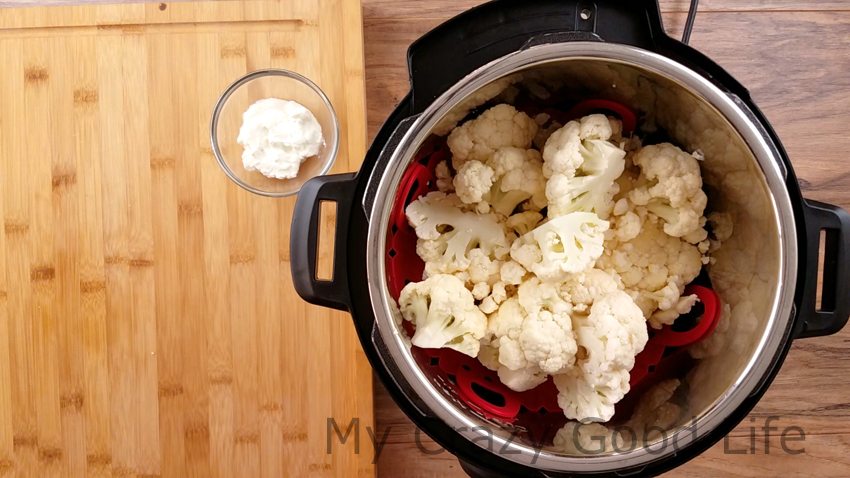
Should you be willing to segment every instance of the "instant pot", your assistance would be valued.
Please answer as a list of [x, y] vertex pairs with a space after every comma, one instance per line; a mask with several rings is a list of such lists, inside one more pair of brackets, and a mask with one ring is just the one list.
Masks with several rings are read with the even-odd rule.
[[[358, 173], [315, 177], [300, 190], [292, 224], [291, 255], [293, 280], [298, 293], [308, 302], [351, 312], [361, 343], [381, 381], [408, 418], [457, 458], [471, 476], [559, 477], [588, 474], [651, 475], [669, 470], [700, 454], [732, 430], [750, 411], [773, 380], [793, 340], [835, 333], [844, 326], [850, 313], [849, 275], [850, 216], [839, 208], [803, 198], [791, 164], [777, 136], [744, 87], [706, 56], [665, 34], [655, 0], [580, 2], [565, 0], [503, 1], [487, 3], [447, 21], [415, 42], [408, 51], [410, 92], [397, 106], [375, 138]], [[395, 302], [399, 285], [422, 273], [414, 250], [415, 238], [403, 223], [403, 205], [432, 188], [434, 161], [448, 156], [440, 140], [447, 126], [508, 85], [531, 89], [557, 83], [583, 97], [615, 101], [634, 110], [647, 128], [663, 131], [682, 148], [703, 152], [702, 170], [711, 210], [725, 213], [733, 225], [731, 236], [715, 254], [706, 272], [725, 309], [715, 332], [680, 377], [684, 384], [677, 399], [688, 410], [677, 422], [665, 424], [663, 440], [646, 440], [626, 449], [580, 455], [553, 447], [550, 433], [536, 433], [544, 423], [563, 425], [564, 418], [547, 411], [546, 399], [532, 406], [525, 403], [511, 420], [492, 411], [504, 405], [505, 397], [491, 396], [497, 385], [468, 383], [467, 365], [412, 347]], [[319, 208], [321, 202], [335, 202], [337, 209], [332, 280], [316, 279]], [[494, 407], [478, 407], [485, 399]]]

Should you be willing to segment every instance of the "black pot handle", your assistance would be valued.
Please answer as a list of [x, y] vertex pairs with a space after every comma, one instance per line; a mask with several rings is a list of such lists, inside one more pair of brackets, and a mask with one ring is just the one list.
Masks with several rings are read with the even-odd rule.
[[[306, 301], [313, 304], [345, 311], [350, 310], [350, 297], [347, 273], [347, 257], [346, 238], [356, 182], [354, 172], [316, 177], [306, 182], [299, 192], [292, 219], [290, 238], [290, 255], [293, 284], [298, 294]], [[334, 240], [333, 277], [329, 280], [319, 280], [316, 276], [320, 207], [324, 201], [336, 202], [336, 228]]]
[[[797, 337], [801, 338], [823, 336], [836, 333], [846, 324], [850, 315], [850, 247], [850, 213], [836, 206], [811, 200], [804, 200], [804, 215], [806, 234], [806, 252], [803, 290], [798, 319], [801, 323]], [[822, 292], [820, 309], [816, 304], [821, 230], [826, 232], [824, 252]]]

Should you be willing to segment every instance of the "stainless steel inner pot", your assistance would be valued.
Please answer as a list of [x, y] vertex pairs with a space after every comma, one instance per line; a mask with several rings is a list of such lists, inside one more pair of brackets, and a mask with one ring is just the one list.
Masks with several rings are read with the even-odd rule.
[[[581, 41], [533, 46], [508, 55], [479, 68], [443, 94], [416, 119], [402, 123], [374, 169], [362, 204], [369, 217], [366, 261], [370, 296], [376, 320], [376, 343], [385, 364], [405, 383], [423, 414], [435, 416], [484, 449], [500, 450], [501, 457], [543, 470], [589, 472], [640, 466], [669, 456], [712, 430], [734, 411], [757, 388], [777, 352], [789, 335], [797, 273], [797, 239], [791, 201], [784, 183], [786, 171], [761, 126], [743, 102], [681, 64], [645, 50], [624, 45]], [[706, 158], [701, 167], [709, 195], [709, 209], [731, 214], [735, 233], [714, 256], [709, 273], [716, 291], [728, 307], [715, 334], [703, 348], [703, 357], [684, 379], [688, 387], [686, 418], [667, 430], [663, 442], [646, 443], [623, 452], [608, 452], [592, 455], [568, 455], [549, 448], [538, 450], [512, 436], [510, 427], [483, 418], [452, 397], [438, 381], [424, 373], [411, 354], [410, 344], [400, 326], [401, 317], [386, 284], [385, 257], [388, 220], [400, 179], [419, 148], [439, 122], [475, 92], [499, 78], [521, 72], [526, 81], [563, 83], [588, 98], [611, 98], [626, 103], [645, 115], [645, 123], [661, 125], [684, 149], [701, 149]]]

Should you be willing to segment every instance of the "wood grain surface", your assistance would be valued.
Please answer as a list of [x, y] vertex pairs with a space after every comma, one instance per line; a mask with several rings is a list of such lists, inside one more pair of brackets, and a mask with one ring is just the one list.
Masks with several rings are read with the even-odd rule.
[[375, 476], [371, 457], [348, 448], [326, 453], [327, 418], [346, 424], [353, 418], [372, 424], [371, 372], [346, 315], [307, 305], [298, 298], [291, 284], [288, 237], [294, 198], [275, 200], [253, 196], [226, 180], [212, 156], [209, 141], [210, 112], [223, 87], [248, 71], [268, 67], [296, 69], [315, 80], [335, 103], [343, 133], [337, 171], [357, 169], [364, 153], [366, 136], [361, 11], [359, 0], [324, 0], [299, 2], [259, 1], [0, 9], [0, 301], [0, 476], [228, 477], [237, 476]]
[[[806, 196], [850, 208], [850, 136], [847, 132], [850, 121], [850, 3], [845, 1], [765, 0], [702, 0], [691, 43], [710, 56], [748, 87], [784, 142]], [[779, 375], [755, 410], [730, 436], [729, 450], [749, 450], [752, 434], [756, 453], [738, 454], [725, 453], [722, 442], [668, 476], [695, 477], [850, 476], [850, 390], [850, 327], [831, 337], [803, 340], [795, 343]], [[404, 51], [413, 40], [450, 17], [481, 2], [465, 0], [364, 0], [367, 100], [370, 138], [408, 89]], [[379, 477], [464, 477], [454, 458], [417, 431], [377, 382], [374, 403], [379, 435], [388, 437], [378, 460]], [[804, 454], [788, 455], [780, 448], [778, 432], [772, 431], [767, 454], [762, 426], [768, 416], [776, 416], [778, 427], [799, 426], [805, 430]], [[689, 2], [685, 0], [662, 0], [666, 28], [673, 34], [680, 34]]]
[[[42, 248], [76, 247], [97, 278], [81, 282], [79, 305], [57, 305], [57, 311], [81, 310], [78, 316], [66, 316], [69, 322], [41, 321], [49, 327], [10, 319], [10, 275], [35, 290], [50, 274], [0, 254], [0, 299], [0, 325], [5, 317], [10, 327], [0, 327], [0, 363], [15, 352], [26, 357], [27, 369], [0, 366], [0, 476], [15, 473], [18, 453], [33, 466], [79, 467], [84, 458], [91, 475], [134, 475], [132, 468], [116, 466], [110, 447], [113, 439], [139, 443], [144, 427], [125, 437], [109, 427], [122, 398], [160, 404], [160, 430], [173, 430], [173, 442], [162, 443], [160, 461], [183, 455], [186, 461], [173, 470], [196, 476], [212, 476], [217, 466], [235, 476], [254, 476], [250, 467], [234, 469], [234, 402], [239, 400], [232, 385], [208, 372], [218, 366], [234, 366], [231, 330], [237, 325], [229, 313], [231, 265], [227, 248], [223, 254], [209, 251], [211, 243], [228, 243], [233, 222], [209, 211], [227, 206], [242, 194], [224, 182], [215, 169], [205, 163], [200, 171], [202, 188], [213, 196], [203, 204], [203, 229], [175, 244], [162, 245], [174, 258], [196, 250], [188, 246], [193, 238], [204, 245], [203, 259], [184, 258], [184, 264], [201, 264], [203, 283], [192, 286], [211, 302], [204, 309], [213, 315], [186, 324], [157, 322], [157, 329], [170, 330], [167, 340], [158, 333], [158, 370], [184, 383], [157, 388], [156, 396], [143, 399], [112, 394], [110, 365], [122, 373], [144, 373], [144, 361], [132, 340], [125, 338], [118, 350], [107, 346], [113, 333], [126, 333], [130, 325], [106, 318], [102, 233], [79, 228], [73, 246], [61, 246], [55, 232]], [[720, 63], [748, 87], [784, 141], [807, 196], [850, 207], [850, 166], [846, 128], [850, 121], [850, 7], [846, 0], [702, 0], [692, 43]], [[832, 337], [796, 342], [777, 379], [750, 417], [730, 435], [729, 449], [748, 448], [754, 434], [755, 454], [726, 454], [721, 444], [669, 475], [692, 477], [715, 476], [850, 476], [846, 451], [850, 445], [850, 329]], [[404, 53], [410, 42], [449, 17], [480, 2], [468, 0], [363, 0], [369, 138], [408, 89]], [[454, 458], [418, 433], [377, 382], [374, 401], [378, 435], [387, 439], [377, 462], [380, 477], [463, 477]], [[101, 143], [88, 150], [76, 143], [68, 145], [77, 157], [93, 157], [94, 179], [78, 175], [76, 190], [80, 221], [103, 221], [104, 195]], [[274, 380], [264, 367], [277, 373], [286, 394], [305, 384], [303, 371], [289, 362], [306, 353], [291, 338], [275, 333], [267, 340], [292, 346], [276, 365], [263, 353], [258, 354], [256, 375]], [[269, 406], [271, 433], [262, 434], [260, 444], [277, 429], [287, 446], [278, 463], [305, 463], [325, 446], [308, 433], [309, 447], [291, 443], [303, 433], [284, 421], [291, 409], [279, 413]], [[768, 416], [780, 416], [779, 425], [804, 427], [806, 434], [803, 455], [784, 455], [774, 435], [766, 455], [759, 428]], [[46, 371], [62, 378], [76, 373], [85, 395], [73, 394], [72, 379], [63, 378], [57, 386], [35, 371], [37, 344], [51, 344], [57, 369]], [[42, 231], [46, 220], [58, 223], [70, 211], [54, 205], [52, 159], [49, 186], [42, 184], [38, 208], [24, 210], [31, 219], [39, 212]], [[31, 246], [13, 237], [30, 232], [31, 223], [12, 221], [0, 233], [0, 249], [30, 258]], [[70, 445], [59, 453], [55, 444], [42, 445], [35, 434], [16, 434], [19, 417], [36, 417], [40, 410], [51, 440]], [[22, 155], [22, 145], [10, 145], [2, 134], [22, 135], [23, 128], [43, 125], [37, 118], [27, 124], [8, 126], [4, 99], [0, 127], [0, 161], [10, 154]], [[184, 234], [192, 208], [180, 210], [171, 205], [156, 214], [171, 216], [157, 234]], [[668, 32], [680, 33], [688, 0], [661, 0]], [[184, 292], [153, 287], [158, 309], [183, 311]], [[332, 314], [311, 307], [309, 323], [283, 322], [281, 332], [327, 332], [313, 322]], [[166, 364], [163, 349], [181, 345], [183, 334], [200, 334], [203, 350], [177, 350]], [[100, 134], [100, 113], [76, 118], [79, 134]], [[6, 191], [7, 162], [0, 163], [4, 191], [0, 196], [0, 211], [7, 211], [10, 196], [21, 193], [23, 186], [12, 184], [13, 194]], [[0, 0], [0, 6], [54, 3], [84, 3], [79, 0]], [[175, 172], [158, 184], [174, 196], [180, 167], [175, 164]], [[38, 402], [36, 392], [52, 389], [60, 404]], [[193, 276], [181, 267], [155, 273], [154, 282], [167, 275]], [[362, 450], [358, 466], [367, 473], [373, 450]], [[289, 219], [284, 206], [277, 206], [281, 238]], [[359, 378], [366, 368], [358, 349], [351, 351]], [[325, 461], [307, 469], [310, 474], [332, 474]], [[66, 273], [55, 267], [51, 294], [63, 295], [56, 281]], [[281, 301], [281, 310], [307, 311], [307, 306]], [[67, 345], [79, 339], [86, 344], [85, 352], [71, 350]], [[288, 267], [280, 267], [280, 288], [287, 287]], [[9, 58], [0, 47], [4, 82]], [[298, 411], [313, 403], [303, 397], [295, 400]], [[241, 434], [240, 447], [252, 441], [251, 434]], [[360, 156], [351, 154], [347, 165], [355, 168]], [[31, 418], [22, 425], [37, 428], [39, 419]], [[76, 75], [101, 76], [97, 68]], [[143, 411], [129, 418], [139, 427]], [[32, 173], [15, 171], [16, 177], [32, 178]], [[37, 139], [27, 138], [27, 146], [39, 147]], [[44, 294], [29, 291], [26, 302]], [[335, 476], [353, 476], [335, 467]], [[47, 333], [46, 340], [34, 337], [35, 332]], [[17, 344], [20, 350], [4, 348], [4, 344]], [[347, 109], [355, 119], [357, 104]], [[27, 108], [16, 101], [17, 114]], [[161, 293], [170, 298], [167, 303], [160, 304]], [[345, 320], [332, 326], [347, 329]], [[206, 66], [216, 66], [215, 57]]]

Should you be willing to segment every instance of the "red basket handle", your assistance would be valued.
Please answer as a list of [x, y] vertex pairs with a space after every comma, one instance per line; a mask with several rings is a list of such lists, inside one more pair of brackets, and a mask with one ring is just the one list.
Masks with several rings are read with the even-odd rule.
[[720, 301], [718, 295], [713, 290], [703, 286], [695, 285], [691, 285], [686, 288], [685, 293], [687, 295], [695, 294], [704, 307], [703, 314], [694, 327], [686, 331], [677, 331], [668, 326], [664, 327], [653, 339], [662, 345], [673, 347], [681, 347], [693, 344], [702, 340], [710, 335], [716, 327], [719, 318], [720, 306]]

